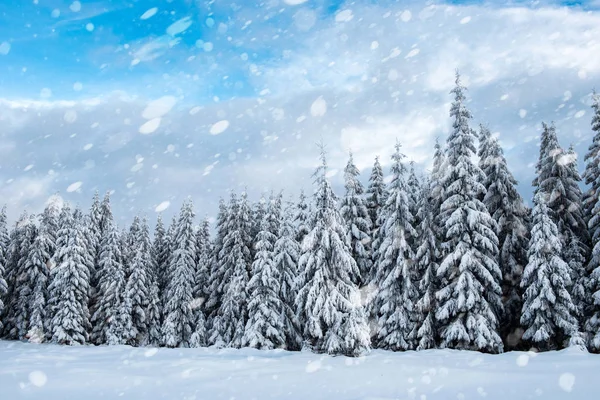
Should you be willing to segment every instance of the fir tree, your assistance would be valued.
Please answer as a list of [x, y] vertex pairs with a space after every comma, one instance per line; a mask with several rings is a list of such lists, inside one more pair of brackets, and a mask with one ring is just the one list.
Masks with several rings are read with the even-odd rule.
[[9, 238], [7, 226], [6, 206], [3, 206], [0, 212], [0, 335], [3, 331], [4, 305], [4, 299], [8, 292], [8, 288], [5, 276], [5, 267], [7, 263], [7, 255], [9, 244]]
[[29, 281], [30, 276], [34, 275], [37, 282], [33, 283], [39, 286], [40, 282], [47, 283], [47, 274], [44, 276], [38, 276], [38, 269], [34, 266], [30, 266], [30, 262], [29, 255], [32, 250], [33, 243], [37, 235], [37, 229], [35, 223], [35, 215], [28, 216], [23, 213], [23, 219], [18, 222], [19, 226], [19, 233], [16, 239], [17, 241], [14, 246], [16, 264], [14, 269], [13, 290], [9, 310], [11, 318], [8, 320], [12, 322], [12, 329], [9, 333], [9, 337], [20, 340], [25, 340], [29, 330], [29, 326], [30, 316], [29, 312], [32, 308], [34, 298], [31, 285]]
[[[386, 202], [387, 196], [386, 187], [384, 181], [383, 171], [379, 161], [379, 157], [376, 157], [369, 181], [369, 185], [366, 194], [366, 203], [371, 223], [371, 228], [370, 235], [372, 242], [371, 249], [372, 265], [376, 264], [376, 250], [380, 245], [381, 239], [379, 238], [380, 220], [380, 214], [382, 209]], [[374, 279], [375, 271], [374, 269], [369, 276], [365, 277], [365, 281], [370, 281]]]
[[173, 237], [173, 251], [169, 265], [170, 277], [167, 287], [167, 293], [164, 312], [165, 317], [162, 328], [163, 342], [167, 347], [188, 347], [195, 324], [192, 306], [195, 273], [196, 241], [194, 230], [194, 214], [192, 200], [187, 200], [182, 207]]
[[497, 262], [498, 252], [497, 225], [484, 205], [479, 199], [486, 189], [482, 184], [483, 172], [470, 160], [475, 152], [474, 135], [468, 124], [471, 114], [465, 106], [464, 88], [457, 72], [455, 89], [451, 90], [455, 97], [449, 113], [453, 120], [453, 130], [447, 141], [447, 158], [445, 172], [442, 182], [444, 190], [440, 214], [445, 229], [444, 258], [437, 271], [437, 276], [442, 282], [436, 296], [437, 303], [436, 318], [439, 323], [441, 346], [445, 348], [451, 348], [492, 352], [501, 352], [503, 348], [502, 342], [498, 334], [498, 315], [502, 310], [500, 281], [502, 276]]
[[190, 340], [190, 347], [202, 347], [207, 345], [208, 337], [208, 329], [205, 314], [205, 302], [208, 296], [208, 283], [211, 257], [210, 228], [208, 219], [204, 219], [196, 234], [197, 262], [195, 277], [194, 298], [192, 307], [195, 317], [195, 328]]
[[275, 214], [275, 205], [272, 198], [262, 219], [261, 229], [257, 235], [255, 248], [256, 253], [252, 268], [252, 277], [249, 282], [247, 291], [249, 295], [248, 310], [248, 320], [246, 324], [243, 340], [244, 346], [262, 349], [282, 348], [286, 342], [282, 316], [283, 304], [280, 297], [281, 272], [275, 268], [273, 249], [277, 238], [273, 223], [277, 218]]
[[222, 197], [219, 202], [219, 211], [216, 220], [216, 233], [210, 256], [210, 262], [211, 266], [208, 278], [208, 296], [204, 308], [209, 319], [209, 327], [220, 306], [226, 282], [226, 276], [227, 272], [220, 256], [223, 250], [224, 239], [229, 229], [231, 215], [230, 213], [231, 209], [226, 204]]
[[498, 226], [497, 234], [499, 243], [499, 263], [502, 274], [502, 292], [504, 311], [500, 323], [500, 332], [506, 348], [511, 349], [517, 347], [519, 340], [519, 323], [522, 306], [520, 283], [523, 270], [527, 262], [527, 250], [529, 237], [526, 221], [527, 210], [521, 197], [517, 190], [517, 182], [509, 170], [502, 150], [497, 139], [492, 137], [487, 128], [481, 127], [480, 140], [486, 140], [480, 143], [480, 155], [484, 157], [480, 162], [480, 166], [485, 175], [484, 184], [486, 191], [483, 201], [490, 214]]
[[600, 239], [600, 219], [598, 216], [600, 213], [600, 207], [596, 207], [598, 198], [600, 198], [600, 159], [598, 155], [600, 147], [600, 96], [594, 91], [592, 94], [592, 108], [594, 112], [591, 123], [594, 134], [591, 145], [589, 147], [584, 159], [586, 165], [583, 177], [585, 184], [590, 186], [583, 198], [584, 215], [587, 217], [588, 226], [592, 243], [597, 243]]
[[303, 326], [305, 343], [316, 351], [351, 356], [358, 356], [369, 349], [369, 333], [358, 289], [352, 281], [352, 277], [358, 274], [358, 268], [351, 255], [344, 224], [336, 204], [336, 198], [326, 177], [327, 167], [324, 148], [320, 151], [322, 164], [315, 173], [317, 190], [315, 194], [315, 209], [311, 221], [312, 228], [302, 243], [302, 254], [299, 262], [300, 276], [298, 280], [299, 292], [296, 300], [297, 312]]
[[168, 269], [168, 265], [170, 253], [169, 248], [169, 238], [165, 230], [161, 214], [158, 214], [157, 221], [155, 229], [153, 246], [153, 251], [155, 270], [155, 275], [160, 296], [164, 293], [166, 286], [166, 270]]
[[296, 231], [296, 240], [300, 246], [304, 238], [310, 230], [309, 223], [309, 208], [307, 203], [305, 194], [303, 190], [301, 190], [298, 203], [296, 207], [294, 218], [294, 223]]
[[300, 246], [295, 239], [295, 230], [293, 220], [292, 210], [293, 206], [289, 205], [283, 212], [277, 239], [274, 245], [273, 254], [274, 269], [279, 272], [281, 276], [280, 285], [280, 291], [279, 295], [283, 303], [283, 309], [282, 314], [284, 335], [286, 339], [286, 348], [289, 350], [299, 350], [302, 339], [298, 320], [295, 313], [295, 308], [294, 304], [296, 296], [296, 287], [295, 283], [298, 276], [298, 262], [300, 250]]
[[248, 294], [249, 270], [251, 263], [250, 259], [251, 253], [248, 245], [251, 225], [250, 214], [246, 196], [244, 193], [240, 202], [232, 192], [225, 230], [227, 232], [223, 239], [223, 245], [219, 255], [220, 263], [219, 267], [224, 281], [220, 305], [213, 321], [211, 337], [210, 341], [220, 346], [239, 347], [243, 346], [243, 337], [248, 315], [247, 305], [248, 301]]
[[562, 347], [568, 337], [576, 333], [578, 329], [575, 315], [576, 309], [567, 288], [571, 285], [571, 278], [568, 265], [561, 257], [562, 251], [562, 244], [558, 236], [558, 231], [555, 224], [549, 216], [549, 210], [546, 205], [544, 192], [538, 192], [534, 198], [535, 206], [533, 212], [534, 224], [531, 235], [530, 245], [528, 253], [528, 263], [524, 271], [521, 285], [524, 290], [521, 322], [526, 329], [522, 339], [530, 342], [539, 349], [547, 350]]
[[84, 241], [82, 239], [82, 227], [75, 223], [68, 205], [64, 205], [60, 215], [61, 227], [58, 232], [56, 245], [55, 266], [51, 271], [51, 282], [49, 288], [50, 319], [48, 326], [51, 342], [69, 345], [83, 344], [87, 342], [90, 325], [88, 308], [89, 284], [89, 269], [85, 259]]
[[414, 348], [415, 324], [414, 305], [417, 295], [416, 289], [413, 283], [413, 261], [414, 255], [410, 245], [416, 237], [417, 234], [412, 224], [414, 218], [410, 211], [410, 204], [406, 179], [406, 168], [402, 161], [404, 156], [400, 151], [400, 144], [396, 143], [395, 152], [392, 156], [392, 162], [391, 172], [393, 177], [388, 189], [388, 197], [379, 217], [382, 222], [380, 230], [381, 244], [377, 252], [378, 257], [376, 274], [374, 282], [376, 289], [372, 303], [372, 315], [377, 321], [377, 325], [374, 340], [378, 348], [395, 351], [406, 350]]
[[416, 285], [418, 289], [418, 299], [415, 306], [416, 314], [416, 334], [417, 350], [436, 348], [437, 330], [435, 315], [436, 303], [435, 294], [437, 287], [436, 273], [440, 256], [440, 244], [436, 234], [435, 213], [431, 182], [425, 182], [417, 208], [417, 216], [420, 221], [418, 241], [419, 245], [415, 255], [415, 263], [418, 281]]
[[371, 244], [371, 239], [370, 235], [371, 227], [371, 223], [368, 210], [363, 199], [364, 191], [362, 184], [358, 178], [360, 173], [353, 161], [352, 153], [350, 153], [348, 162], [344, 171], [344, 176], [346, 193], [343, 199], [342, 198], [340, 211], [345, 223], [348, 234], [347, 240], [350, 244], [351, 254], [359, 269], [359, 276], [353, 277], [354, 282], [360, 286], [366, 284], [367, 278], [371, 273], [371, 256], [370, 252]]
[[129, 310], [124, 309], [126, 280], [119, 241], [119, 232], [117, 227], [108, 219], [103, 227], [103, 237], [99, 249], [99, 259], [98, 266], [101, 273], [98, 286], [96, 307], [92, 316], [93, 331], [91, 337], [93, 343], [114, 345], [119, 344], [125, 344], [125, 329], [131, 324]]

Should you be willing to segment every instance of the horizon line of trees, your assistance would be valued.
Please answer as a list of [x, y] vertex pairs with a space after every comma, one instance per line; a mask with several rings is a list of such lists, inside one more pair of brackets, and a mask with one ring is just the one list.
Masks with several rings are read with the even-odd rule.
[[[41, 343], [186, 347], [216, 346], [220, 347], [301, 350], [358, 357], [372, 348], [396, 351], [447, 348], [496, 353], [511, 350], [552, 350], [574, 345], [600, 353], [600, 96], [593, 94], [592, 143], [585, 157], [585, 173], [579, 175], [575, 151], [560, 147], [554, 125], [543, 123], [532, 210], [525, 206], [498, 141], [483, 124], [477, 133], [469, 126], [472, 116], [465, 104], [465, 91], [457, 72], [450, 115], [453, 128], [444, 145], [435, 142], [433, 170], [426, 176], [418, 176], [412, 163], [408, 166], [397, 141], [392, 158], [390, 183], [385, 185], [383, 170], [376, 157], [366, 190], [351, 154], [344, 171], [345, 195], [338, 200], [328, 180], [325, 148], [320, 148], [321, 163], [314, 174], [315, 191], [311, 202], [302, 193], [296, 204], [284, 200], [281, 192], [251, 203], [246, 194], [231, 193], [228, 202], [221, 198], [213, 239], [207, 219], [196, 227], [192, 201], [188, 199], [167, 228], [160, 215], [152, 238], [147, 220], [136, 216], [128, 230], [120, 230], [114, 221], [108, 193], [102, 201], [96, 193], [89, 214], [51, 201], [40, 216], [23, 214], [9, 231], [4, 208], [0, 214], [0, 337]], [[579, 187], [582, 181], [589, 187], [584, 193]]]

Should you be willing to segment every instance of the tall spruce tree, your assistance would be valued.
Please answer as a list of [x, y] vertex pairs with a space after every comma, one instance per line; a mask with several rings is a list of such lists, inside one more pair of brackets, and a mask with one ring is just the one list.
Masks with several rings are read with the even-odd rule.
[[170, 263], [169, 267], [170, 275], [167, 287], [167, 294], [164, 309], [164, 320], [162, 328], [163, 344], [168, 347], [189, 347], [195, 324], [192, 308], [193, 293], [196, 265], [196, 239], [194, 231], [194, 214], [192, 201], [187, 199], [182, 206], [173, 237], [173, 252], [170, 258]]
[[86, 255], [85, 243], [82, 238], [84, 229], [74, 220], [68, 205], [64, 205], [60, 217], [61, 224], [57, 236], [55, 260], [55, 265], [51, 270], [51, 282], [49, 286], [49, 312], [51, 317], [47, 327], [51, 342], [68, 345], [85, 344], [88, 339], [88, 332], [91, 327], [88, 307], [89, 285], [89, 267], [85, 259]]
[[271, 196], [262, 219], [261, 229], [256, 237], [255, 249], [256, 253], [252, 267], [252, 276], [248, 284], [249, 299], [248, 304], [248, 320], [246, 324], [243, 340], [244, 346], [262, 349], [271, 349], [285, 347], [286, 339], [282, 316], [283, 302], [280, 297], [281, 277], [281, 271], [275, 268], [273, 248], [277, 239], [279, 220], [279, 206], [275, 203], [275, 199]]
[[8, 292], [8, 288], [5, 276], [5, 268], [7, 264], [7, 256], [9, 244], [9, 238], [7, 224], [6, 206], [3, 206], [0, 212], [0, 336], [3, 330], [4, 309], [5, 307], [4, 301]]
[[224, 285], [220, 304], [212, 323], [211, 342], [219, 346], [224, 346], [238, 348], [242, 346], [245, 328], [248, 317], [248, 286], [251, 264], [251, 253], [249, 243], [251, 225], [250, 210], [245, 192], [240, 200], [232, 192], [222, 249], [219, 255], [220, 263], [219, 267], [222, 272]]
[[298, 281], [299, 292], [296, 300], [297, 312], [303, 326], [305, 344], [316, 351], [351, 356], [358, 356], [369, 349], [369, 333], [359, 291], [352, 279], [358, 272], [358, 267], [352, 257], [343, 220], [338, 210], [336, 198], [327, 179], [327, 164], [324, 150], [322, 146], [321, 151], [321, 166], [316, 170], [315, 177], [317, 190], [314, 197], [315, 207], [311, 222], [312, 229], [302, 242], [302, 253], [299, 263], [300, 275]]
[[[220, 307], [222, 296], [225, 288], [227, 271], [220, 257], [223, 250], [224, 239], [229, 229], [230, 215], [231, 208], [228, 207], [223, 198], [219, 199], [219, 209], [216, 220], [215, 232], [216, 231], [214, 242], [211, 249], [210, 262], [211, 266], [208, 278], [208, 296], [206, 300], [204, 308], [208, 319], [209, 329], [212, 329], [212, 320]], [[215, 343], [209, 340], [209, 343]]]
[[497, 139], [491, 136], [487, 128], [483, 127], [480, 136], [480, 155], [486, 158], [480, 159], [480, 166], [485, 175], [484, 185], [487, 192], [482, 200], [498, 227], [499, 255], [499, 263], [502, 274], [502, 293], [504, 312], [500, 321], [500, 333], [506, 349], [513, 349], [518, 345], [520, 338], [520, 316], [522, 304], [520, 284], [523, 270], [527, 262], [527, 252], [529, 236], [526, 220], [527, 211], [522, 198], [517, 190], [517, 182], [508, 168], [504, 154]]
[[296, 241], [301, 245], [304, 238], [310, 230], [309, 211], [309, 207], [306, 201], [305, 191], [301, 190], [298, 203], [296, 207], [294, 217], [294, 221], [296, 232]]
[[190, 339], [190, 347], [202, 347], [207, 345], [208, 339], [208, 330], [207, 321], [205, 313], [205, 303], [208, 296], [208, 284], [210, 272], [211, 251], [210, 234], [210, 225], [208, 219], [205, 218], [196, 233], [196, 249], [197, 253], [193, 300], [192, 307], [195, 318], [195, 324], [194, 331]]
[[369, 180], [369, 184], [366, 193], [366, 203], [371, 223], [371, 228], [370, 235], [372, 242], [371, 244], [372, 270], [369, 276], [365, 277], [364, 279], [369, 282], [373, 280], [375, 275], [375, 267], [377, 260], [376, 249], [379, 247], [381, 240], [379, 236], [380, 222], [381, 224], [380, 217], [381, 211], [387, 200], [387, 195], [386, 186], [384, 182], [384, 177], [383, 170], [379, 161], [378, 155], [375, 159]]
[[447, 158], [444, 176], [441, 181], [444, 190], [440, 212], [440, 217], [445, 231], [444, 258], [436, 273], [442, 284], [436, 295], [438, 303], [436, 318], [439, 323], [441, 347], [485, 351], [495, 353], [502, 351], [503, 345], [498, 333], [498, 315], [502, 312], [501, 289], [500, 282], [502, 277], [498, 262], [498, 252], [497, 225], [490, 215], [486, 207], [479, 199], [485, 192], [483, 171], [471, 161], [475, 150], [475, 134], [469, 126], [469, 119], [473, 118], [465, 105], [465, 91], [457, 72], [455, 88], [451, 92], [454, 96], [454, 101], [451, 106], [450, 115], [453, 120], [453, 130], [447, 140]]
[[155, 269], [155, 276], [159, 293], [162, 298], [166, 287], [166, 270], [168, 269], [168, 265], [170, 253], [169, 248], [169, 238], [166, 233], [161, 213], [159, 214], [157, 220], [154, 233], [153, 250]]
[[280, 287], [280, 297], [283, 303], [282, 320], [283, 318], [283, 327], [286, 343], [285, 347], [289, 350], [299, 350], [302, 339], [298, 318], [296, 317], [294, 304], [296, 296], [296, 280], [298, 276], [298, 263], [300, 251], [300, 245], [295, 239], [295, 229], [293, 221], [293, 205], [289, 204], [283, 211], [279, 230], [273, 251], [273, 255], [274, 269], [281, 274]]
[[568, 291], [571, 284], [571, 277], [568, 264], [562, 259], [562, 244], [559, 238], [557, 226], [549, 216], [549, 209], [546, 205], [546, 193], [539, 191], [534, 197], [533, 225], [528, 253], [528, 263], [524, 271], [521, 285], [524, 290], [521, 323], [526, 329], [522, 338], [541, 350], [554, 349], [562, 347], [567, 339], [578, 331], [575, 306]]
[[117, 345], [126, 343], [125, 330], [130, 326], [130, 312], [124, 308], [126, 283], [125, 268], [122, 262], [119, 231], [112, 221], [106, 219], [103, 229], [103, 237], [99, 249], [99, 256], [98, 267], [101, 272], [98, 284], [96, 307], [92, 316], [93, 331], [91, 336], [92, 342], [98, 345], [103, 344]]
[[415, 256], [415, 265], [418, 281], [414, 283], [418, 290], [418, 299], [415, 305], [416, 341], [417, 350], [436, 348], [437, 330], [435, 315], [436, 303], [435, 295], [438, 285], [436, 276], [440, 254], [440, 245], [436, 230], [435, 221], [436, 211], [434, 207], [435, 202], [432, 193], [432, 185], [431, 181], [425, 181], [417, 208], [417, 216], [420, 222], [418, 229], [418, 246]]
[[360, 172], [354, 163], [352, 153], [350, 153], [348, 162], [344, 171], [344, 176], [346, 193], [341, 202], [340, 212], [345, 223], [348, 236], [347, 240], [350, 244], [351, 254], [359, 269], [359, 275], [353, 278], [354, 282], [360, 286], [362, 286], [366, 284], [371, 273], [371, 268], [372, 264], [371, 259], [371, 223], [368, 210], [365, 203], [364, 197], [364, 189], [359, 179]]
[[418, 235], [413, 226], [414, 217], [411, 213], [406, 178], [407, 171], [403, 161], [404, 156], [400, 151], [400, 144], [396, 143], [395, 152], [392, 156], [392, 180], [388, 187], [388, 197], [379, 217], [382, 222], [380, 230], [381, 244], [377, 251], [378, 256], [376, 276], [374, 282], [376, 290], [371, 304], [373, 317], [378, 321], [374, 339], [377, 348], [395, 351], [414, 349], [415, 327], [415, 311], [414, 306], [417, 299], [417, 293], [416, 288], [413, 284], [414, 274], [414, 254], [410, 245]]

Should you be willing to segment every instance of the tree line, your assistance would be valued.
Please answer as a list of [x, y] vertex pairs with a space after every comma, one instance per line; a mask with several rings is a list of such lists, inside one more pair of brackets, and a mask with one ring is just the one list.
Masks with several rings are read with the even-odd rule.
[[159, 215], [153, 236], [146, 219], [136, 216], [128, 230], [120, 230], [113, 218], [109, 196], [95, 197], [88, 213], [51, 201], [40, 216], [23, 214], [9, 231], [5, 209], [0, 214], [0, 333], [4, 339], [72, 345], [80, 344], [185, 347], [216, 346], [221, 347], [302, 350], [359, 357], [371, 348], [396, 351], [447, 348], [497, 353], [517, 349], [552, 350], [574, 345], [600, 351], [600, 97], [594, 93], [592, 129], [595, 135], [585, 158], [585, 173], [579, 175], [574, 148], [562, 149], [554, 125], [544, 123], [534, 185], [533, 209], [526, 208], [497, 138], [483, 125], [477, 133], [470, 126], [472, 116], [465, 104], [466, 91], [457, 72], [450, 115], [453, 128], [444, 145], [436, 141], [431, 172], [419, 176], [412, 163], [408, 164], [397, 141], [392, 158], [389, 184], [376, 157], [366, 189], [351, 155], [344, 171], [345, 195], [338, 199], [327, 178], [326, 151], [321, 147], [321, 162], [314, 174], [314, 194], [310, 200], [302, 193], [296, 203], [285, 200], [281, 192], [251, 203], [246, 194], [231, 193], [228, 200], [221, 199], [212, 237], [208, 219], [196, 227], [192, 201], [188, 198], [167, 228]]

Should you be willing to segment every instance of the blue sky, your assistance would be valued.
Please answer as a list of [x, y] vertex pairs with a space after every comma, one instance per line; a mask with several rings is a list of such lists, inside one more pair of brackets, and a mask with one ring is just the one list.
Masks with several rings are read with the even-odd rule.
[[366, 180], [375, 154], [387, 165], [396, 137], [403, 143], [405, 154], [422, 169], [429, 168], [434, 138], [444, 139], [449, 127], [448, 109], [454, 69], [459, 67], [469, 88], [470, 106], [475, 116], [473, 126], [485, 122], [500, 138], [524, 196], [528, 199], [541, 122], [555, 120], [563, 146], [573, 143], [582, 158], [591, 139], [589, 93], [600, 84], [600, 1], [539, 2], [526, 1], [500, 2], [458, 1], [427, 3], [414, 1], [266, 0], [260, 2], [219, 0], [125, 1], [89, 1], [27, 0], [0, 5], [0, 193], [13, 216], [25, 208], [36, 213], [53, 192], [87, 208], [94, 191], [114, 191], [115, 213], [125, 221], [138, 211], [154, 217], [157, 206], [170, 216], [189, 194], [195, 199], [198, 215], [214, 215], [218, 198], [229, 190], [248, 190], [253, 198], [270, 189], [283, 189], [296, 196], [300, 188], [310, 190], [310, 176], [317, 159], [314, 143], [322, 138], [330, 151], [331, 179], [339, 191], [347, 152], [352, 150]]

